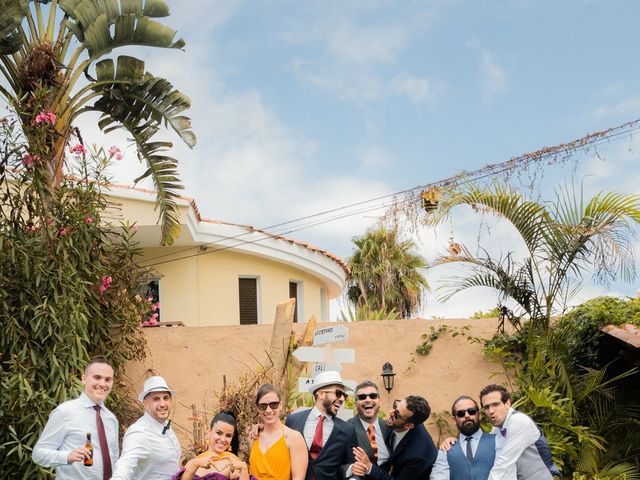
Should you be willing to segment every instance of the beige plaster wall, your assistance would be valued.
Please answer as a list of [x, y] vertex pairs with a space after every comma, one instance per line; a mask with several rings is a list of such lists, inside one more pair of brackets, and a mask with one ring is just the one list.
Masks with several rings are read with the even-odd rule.
[[[157, 265], [155, 269], [160, 279], [161, 320], [165, 322], [181, 321], [189, 326], [239, 325], [239, 304], [238, 281], [241, 276], [258, 278], [258, 309], [259, 323], [272, 323], [277, 303], [289, 297], [289, 281], [302, 282], [303, 288], [298, 293], [300, 301], [299, 321], [305, 322], [313, 315], [320, 321], [322, 309], [320, 288], [326, 286], [313, 276], [288, 264], [271, 261], [257, 256], [227, 251], [217, 251], [208, 255], [201, 255]], [[143, 264], [145, 258], [151, 259], [163, 255], [167, 258], [179, 258], [179, 255], [169, 257], [170, 252], [181, 252], [185, 247], [168, 248], [148, 248], [144, 250]], [[329, 311], [329, 301], [326, 295], [323, 302], [325, 311]]]
[[[343, 364], [343, 378], [359, 381], [372, 378], [382, 388], [381, 372], [384, 362], [391, 362], [396, 373], [396, 386], [390, 394], [383, 390], [382, 409], [388, 410], [393, 400], [411, 394], [418, 394], [426, 397], [435, 413], [449, 409], [453, 399], [465, 393], [476, 398], [483, 385], [504, 381], [504, 377], [495, 374], [500, 370], [499, 365], [488, 362], [483, 355], [479, 344], [470, 342], [461, 336], [444, 335], [436, 341], [430, 354], [426, 356], [415, 355], [415, 347], [422, 342], [421, 335], [443, 324], [456, 328], [466, 325], [471, 325], [470, 335], [488, 338], [494, 333], [497, 323], [496, 319], [438, 321], [415, 319], [407, 320], [358, 322], [345, 324], [349, 330], [349, 342], [336, 346], [356, 348], [356, 364]], [[193, 402], [211, 416], [216, 405], [216, 392], [221, 391], [224, 374], [230, 383], [268, 361], [265, 351], [268, 347], [272, 329], [270, 325], [189, 328], [185, 327], [144, 329], [148, 344], [148, 357], [143, 363], [129, 364], [125, 381], [133, 386], [134, 392], [139, 392], [145, 378], [153, 372], [164, 376], [172, 387], [177, 390], [177, 404], [174, 417], [175, 429], [186, 446], [190, 432], [190, 406]], [[435, 427], [428, 425], [435, 439]], [[296, 325], [296, 329], [301, 332], [305, 325]]]

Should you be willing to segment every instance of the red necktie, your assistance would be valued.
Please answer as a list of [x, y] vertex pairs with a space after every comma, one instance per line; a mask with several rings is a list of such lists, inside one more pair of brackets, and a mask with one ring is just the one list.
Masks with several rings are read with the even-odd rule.
[[315, 433], [309, 450], [310, 454], [312, 460], [315, 460], [318, 456], [323, 446], [323, 428], [324, 416], [320, 414], [318, 422]]
[[375, 437], [375, 429], [374, 425], [370, 424], [368, 427], [368, 436], [373, 452], [375, 461], [376, 460], [377, 462], [378, 454], [378, 449]]
[[101, 406], [95, 405], [93, 406], [96, 411], [96, 420], [100, 450], [102, 456], [103, 466], [103, 480], [110, 480], [112, 475], [112, 468], [109, 451], [106, 435], [103, 422], [100, 413]]

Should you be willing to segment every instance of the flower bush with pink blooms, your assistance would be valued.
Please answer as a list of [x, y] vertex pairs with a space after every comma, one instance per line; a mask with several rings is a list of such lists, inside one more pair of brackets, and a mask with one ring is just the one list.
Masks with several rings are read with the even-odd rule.
[[[110, 163], [106, 151], [97, 157], [81, 143], [66, 150], [74, 158], [58, 189], [50, 189], [45, 165], [49, 154], [45, 147], [36, 143], [25, 147], [12, 122], [0, 123], [0, 263], [0, 311], [2, 366], [0, 373], [3, 425], [0, 425], [1, 444], [15, 441], [27, 454], [28, 461], [12, 471], [24, 472], [24, 465], [32, 464], [29, 454], [53, 406], [82, 391], [77, 374], [92, 355], [105, 355], [115, 368], [116, 380], [109, 407], [115, 410], [123, 423], [130, 417], [140, 417], [118, 378], [124, 363], [144, 358], [145, 339], [139, 324], [154, 320], [153, 304], [136, 300], [136, 294], [148, 281], [148, 270], [139, 264], [140, 252], [133, 229], [127, 224], [114, 224], [114, 205], [108, 205], [102, 190], [108, 179], [105, 170]], [[50, 135], [52, 129], [42, 128], [56, 120], [44, 111], [36, 118], [43, 135]], [[3, 451], [3, 466], [8, 456], [10, 446]], [[12, 436], [5, 436], [8, 426], [14, 429]], [[35, 473], [27, 478], [49, 478]]]

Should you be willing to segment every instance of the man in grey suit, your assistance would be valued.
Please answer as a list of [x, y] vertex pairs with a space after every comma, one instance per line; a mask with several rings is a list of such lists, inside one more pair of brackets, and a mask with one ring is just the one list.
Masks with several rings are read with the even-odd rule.
[[[366, 453], [371, 461], [381, 465], [388, 460], [390, 453], [385, 441], [390, 434], [390, 429], [383, 420], [378, 418], [381, 401], [378, 386], [370, 380], [366, 380], [355, 387], [355, 403], [357, 411], [357, 415], [347, 421], [354, 425], [358, 444]], [[346, 473], [348, 478], [352, 473], [349, 468]]]
[[462, 396], [455, 400], [451, 408], [452, 416], [460, 433], [458, 441], [446, 451], [440, 450], [430, 476], [430, 480], [487, 480], [495, 459], [495, 435], [484, 433], [480, 428], [480, 410], [475, 400], [467, 396]]

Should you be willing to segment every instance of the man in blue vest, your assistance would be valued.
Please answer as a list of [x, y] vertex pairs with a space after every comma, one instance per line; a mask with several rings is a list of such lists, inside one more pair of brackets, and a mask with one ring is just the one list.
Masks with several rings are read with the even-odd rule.
[[467, 396], [462, 396], [454, 401], [451, 410], [453, 418], [460, 433], [458, 441], [447, 451], [440, 450], [429, 480], [487, 480], [495, 459], [495, 435], [484, 433], [480, 428], [480, 410], [475, 400]]

